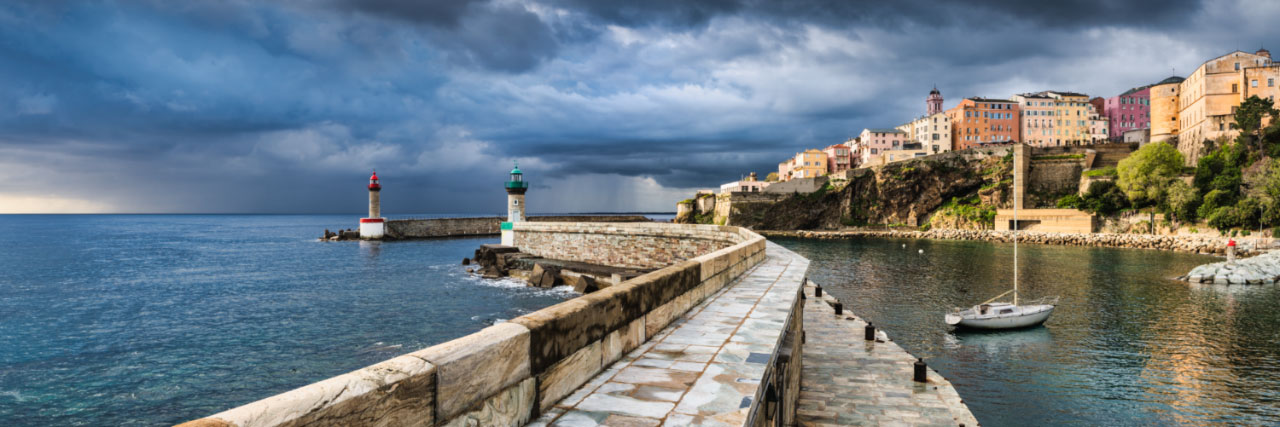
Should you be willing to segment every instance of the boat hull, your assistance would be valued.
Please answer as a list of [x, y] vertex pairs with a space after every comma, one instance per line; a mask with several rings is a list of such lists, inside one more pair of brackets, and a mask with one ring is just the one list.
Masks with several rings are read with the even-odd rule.
[[965, 316], [964, 313], [948, 314], [946, 320], [948, 324], [959, 327], [977, 329], [1011, 329], [1031, 327], [1044, 323], [1054, 310], [1054, 306], [1045, 306], [1045, 308], [1011, 315], [997, 316]]

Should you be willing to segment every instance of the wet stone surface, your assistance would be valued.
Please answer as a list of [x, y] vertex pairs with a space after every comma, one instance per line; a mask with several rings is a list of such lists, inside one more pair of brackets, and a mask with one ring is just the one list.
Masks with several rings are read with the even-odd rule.
[[607, 368], [578, 390], [559, 402], [530, 425], [541, 426], [616, 425], [639, 426], [678, 425], [743, 425], [768, 359], [761, 361], [757, 354], [771, 354], [808, 266], [808, 260], [769, 242], [764, 261], [666, 327], [650, 340]]
[[949, 382], [932, 369], [928, 370], [927, 383], [913, 382], [913, 365], [915, 358], [890, 340], [883, 342], [864, 340], [865, 322], [847, 313], [836, 316], [832, 305], [837, 301], [829, 295], [814, 299], [814, 289], [811, 283], [806, 289], [804, 321], [807, 339], [804, 345], [800, 396], [797, 411], [797, 424], [801, 426], [854, 425], [894, 425], [977, 426], [977, 421]]

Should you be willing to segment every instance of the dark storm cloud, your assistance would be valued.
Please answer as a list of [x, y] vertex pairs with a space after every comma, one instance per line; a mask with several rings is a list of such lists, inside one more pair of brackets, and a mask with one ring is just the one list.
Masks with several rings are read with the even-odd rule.
[[931, 25], [943, 25], [965, 23], [994, 24], [1006, 19], [1041, 26], [1072, 28], [1102, 25], [1142, 26], [1175, 24], [1200, 11], [1200, 0], [1139, 0], [1133, 1], [1089, 0], [1036, 1], [1014, 0], [951, 0], [947, 1], [911, 0], [886, 1], [880, 0], [688, 0], [641, 1], [637, 0], [555, 0], [553, 4], [586, 11], [607, 22], [628, 26], [653, 25], [679, 27], [699, 27], [716, 16], [734, 14], [806, 23], [818, 22], [827, 25], [894, 25], [906, 22], [919, 22]]
[[1272, 3], [1057, 1], [754, 1], [472, 0], [454, 1], [340, 0], [151, 2], [7, 2], [0, 5], [0, 203], [21, 196], [90, 201], [115, 211], [357, 212], [363, 205], [362, 181], [375, 166], [385, 179], [387, 212], [499, 212], [503, 197], [492, 189], [517, 157], [536, 185], [530, 207], [565, 206], [586, 210], [667, 209], [694, 187], [713, 187], [755, 170], [764, 176], [794, 152], [839, 143], [866, 127], [893, 127], [923, 112], [923, 97], [936, 83], [951, 106], [964, 96], [1006, 97], [1016, 92], [1057, 89], [1105, 95], [1161, 79], [1174, 67], [1186, 71], [1211, 56], [1280, 39], [1267, 17], [1280, 13]]
[[469, 7], [485, 4], [485, 0], [338, 0], [335, 5], [351, 10], [355, 10], [391, 18], [448, 27], [456, 27], [461, 17], [468, 12]]

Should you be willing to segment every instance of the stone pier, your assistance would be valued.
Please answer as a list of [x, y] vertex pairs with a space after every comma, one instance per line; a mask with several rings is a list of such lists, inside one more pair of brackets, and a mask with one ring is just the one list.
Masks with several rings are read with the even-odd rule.
[[[809, 263], [807, 259], [775, 244], [768, 243], [765, 261], [664, 328], [649, 341], [615, 363], [557, 404], [531, 425], [550, 426], [626, 425], [630, 426], [687, 425], [722, 426], [760, 425], [766, 414], [752, 414], [753, 401], [769, 395], [760, 386], [771, 377], [767, 371], [778, 366], [769, 364], [779, 353], [791, 355], [790, 343], [782, 335], [789, 329], [790, 315], [800, 299], [799, 290]], [[791, 378], [775, 381], [774, 387], [798, 389], [798, 365], [787, 363]], [[774, 404], [775, 411], [781, 408], [784, 420], [794, 417], [794, 406]]]
[[913, 382], [913, 363], [917, 359], [889, 339], [884, 342], [866, 341], [864, 332], [865, 322], [847, 311], [836, 316], [833, 305], [838, 301], [827, 293], [821, 298], [814, 298], [814, 286], [811, 282], [805, 289], [804, 321], [807, 338], [803, 351], [803, 369], [797, 421], [798, 426], [881, 425], [977, 426], [976, 420], [950, 383], [935, 371], [928, 368], [927, 383]]

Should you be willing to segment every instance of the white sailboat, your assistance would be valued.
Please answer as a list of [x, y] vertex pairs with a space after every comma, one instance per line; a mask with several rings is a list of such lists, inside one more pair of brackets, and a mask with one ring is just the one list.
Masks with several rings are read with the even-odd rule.
[[[958, 308], [945, 316], [946, 323], [951, 326], [981, 329], [1009, 329], [1029, 327], [1041, 324], [1051, 315], [1058, 300], [1058, 297], [1048, 297], [1028, 302], [1028, 304], [1019, 304], [1018, 285], [1018, 269], [1017, 254], [1018, 230], [1017, 213], [1021, 201], [1015, 198], [1013, 220], [1014, 266], [1014, 284], [1013, 289], [968, 309]], [[993, 302], [1011, 293], [1013, 294], [1013, 303]], [[1015, 171], [1015, 189], [1020, 174]]]

